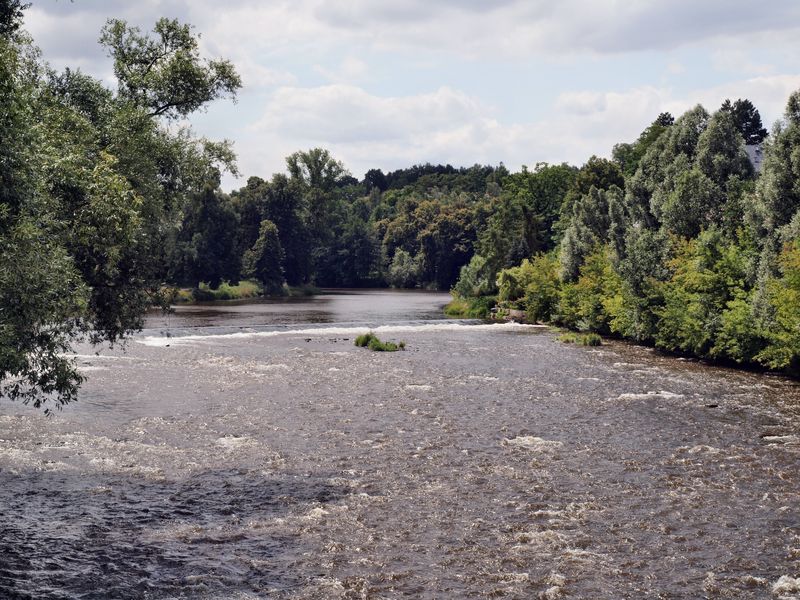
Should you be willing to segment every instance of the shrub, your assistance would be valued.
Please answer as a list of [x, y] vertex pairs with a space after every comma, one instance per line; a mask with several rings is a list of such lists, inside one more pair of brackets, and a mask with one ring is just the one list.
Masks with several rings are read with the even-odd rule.
[[599, 346], [602, 344], [602, 340], [601, 336], [595, 333], [589, 333], [581, 336], [579, 341], [582, 346]]
[[367, 333], [357, 336], [354, 343], [358, 347], [367, 347], [372, 339], [377, 339], [372, 332]]
[[371, 332], [368, 333], [360, 335], [356, 338], [354, 344], [359, 347], [366, 347], [373, 351], [386, 352], [394, 352], [400, 350], [405, 350], [406, 343], [402, 340], [399, 344], [392, 342], [383, 342]]
[[602, 340], [601, 336], [595, 333], [579, 334], [572, 332], [565, 332], [558, 336], [557, 340], [563, 343], [574, 344], [578, 344], [582, 346], [598, 346], [602, 345]]
[[499, 300], [509, 303], [511, 307], [525, 310], [530, 321], [549, 321], [558, 302], [560, 282], [558, 272], [559, 266], [556, 257], [540, 253], [531, 260], [524, 259], [520, 266], [507, 269], [500, 272], [497, 279], [499, 291], [498, 296]]
[[576, 343], [578, 338], [576, 334], [572, 332], [567, 332], [558, 336], [557, 340], [563, 343]]
[[456, 295], [449, 304], [445, 306], [444, 311], [447, 316], [467, 318], [486, 319], [490, 317], [492, 308], [496, 305], [496, 298], [493, 296], [474, 297], [466, 298]]
[[257, 297], [263, 294], [263, 288], [257, 281], [251, 280], [243, 280], [235, 285], [231, 285], [228, 281], [223, 281], [217, 289], [212, 289], [206, 282], [201, 282], [198, 287], [192, 290], [191, 295], [195, 301], [211, 301], [241, 299]]

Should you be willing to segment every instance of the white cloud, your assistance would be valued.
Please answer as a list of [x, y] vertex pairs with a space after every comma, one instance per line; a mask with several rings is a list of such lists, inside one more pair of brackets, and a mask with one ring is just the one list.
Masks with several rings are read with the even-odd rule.
[[667, 66], [667, 72], [671, 75], [678, 75], [682, 74], [686, 71], [686, 67], [681, 63], [676, 61], [671, 61]]
[[283, 157], [298, 149], [319, 146], [328, 148], [359, 177], [369, 168], [393, 169], [425, 161], [463, 165], [503, 162], [512, 169], [541, 162], [581, 164], [592, 155], [609, 156], [614, 144], [635, 139], [661, 111], [669, 111], [678, 116], [699, 102], [712, 112], [727, 98], [749, 97], [761, 111], [766, 126], [780, 116], [789, 94], [800, 86], [800, 76], [772, 76], [753, 78], [678, 95], [669, 88], [643, 86], [616, 92], [571, 92], [560, 95], [546, 118], [526, 123], [503, 123], [495, 108], [457, 90], [443, 87], [431, 93], [397, 97], [380, 97], [353, 85], [331, 85], [312, 88], [285, 87], [278, 90], [265, 107], [265, 116], [252, 126], [239, 148], [243, 173], [264, 175], [283, 170]]
[[[581, 163], [593, 154], [608, 155], [614, 143], [633, 140], [662, 110], [677, 115], [700, 101], [711, 111], [726, 98], [749, 98], [760, 110], [766, 127], [781, 115], [787, 96], [800, 86], [795, 42], [800, 31], [800, 4], [793, 0], [775, 0], [763, 11], [747, 0], [690, 0], [622, 2], [618, 0], [404, 0], [396, 3], [373, 0], [230, 0], [223, 5], [209, 0], [78, 0], [35, 0], [25, 23], [54, 67], [75, 66], [110, 82], [111, 64], [96, 41], [107, 16], [121, 17], [147, 31], [159, 16], [176, 17], [197, 26], [203, 54], [231, 59], [245, 80], [240, 105], [205, 116], [204, 127], [235, 139], [242, 173], [266, 175], [283, 169], [283, 157], [298, 149], [319, 145], [329, 148], [358, 175], [373, 166], [389, 169], [427, 161], [460, 164], [505, 162], [511, 168], [540, 161]], [[554, 100], [532, 102], [528, 120], [509, 117], [510, 108], [530, 100], [518, 97], [515, 65], [538, 63], [550, 74], [554, 63], [569, 65], [555, 82], [541, 81], [542, 88], [563, 85], [541, 96]], [[496, 66], [489, 88], [468, 93], [456, 89], [474, 68], [474, 82]], [[716, 85], [687, 91], [685, 81], [701, 81], [705, 68]], [[425, 62], [424, 77], [415, 77], [412, 65]], [[648, 72], [647, 59], [660, 66]], [[320, 75], [330, 83], [316, 88]]]
[[324, 77], [332, 82], [343, 83], [351, 83], [364, 78], [368, 71], [368, 66], [366, 62], [354, 56], [346, 56], [335, 69], [328, 69], [321, 65], [315, 65], [314, 69]]
[[[621, 2], [617, 0], [458, 0], [385, 2], [372, 0], [277, 0], [263, 3], [253, 0], [228, 0], [223, 6], [210, 0], [148, 0], [135, 3], [121, 0], [65, 2], [38, 0], [28, 12], [26, 22], [36, 35], [46, 32], [48, 47], [71, 46], [73, 56], [77, 46], [95, 42], [100, 27], [108, 16], [121, 17], [146, 28], [160, 16], [176, 17], [194, 24], [213, 48], [225, 56], [238, 56], [243, 48], [258, 53], [259, 60], [300, 53], [306, 56], [324, 57], [344, 44], [369, 50], [437, 50], [452, 55], [475, 58], [496, 57], [560, 56], [565, 54], [610, 53], [673, 48], [714, 39], [740, 41], [746, 35], [785, 33], [790, 41], [800, 28], [800, 4], [792, 0], [771, 0], [768, 9], [759, 10], [750, 0], [689, 0]], [[43, 19], [51, 22], [43, 28]]]
[[331, 28], [348, 31], [352, 35], [362, 35], [367, 31], [376, 46], [396, 48], [403, 46], [445, 48], [457, 53], [473, 55], [498, 54], [521, 56], [589, 51], [600, 53], [673, 48], [686, 44], [719, 37], [736, 38], [744, 34], [769, 31], [798, 30], [800, 6], [791, 0], [776, 0], [770, 3], [769, 10], [756, 10], [749, 0], [691, 0], [620, 2], [616, 0], [562, 0], [556, 3], [549, 0], [509, 0], [494, 2], [488, 0], [429, 2], [414, 0], [398, 3], [375, 2], [371, 0], [344, 0], [339, 2], [317, 2], [312, 12], [314, 18]]
[[776, 68], [774, 65], [759, 62], [753, 59], [749, 53], [748, 48], [734, 47], [730, 44], [726, 44], [725, 47], [714, 50], [711, 56], [714, 68], [720, 71], [740, 74], [753, 75], [770, 75], [776, 72]]

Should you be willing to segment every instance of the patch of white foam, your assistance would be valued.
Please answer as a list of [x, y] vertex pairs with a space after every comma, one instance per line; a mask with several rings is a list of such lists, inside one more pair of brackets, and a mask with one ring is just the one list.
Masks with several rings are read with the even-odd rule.
[[496, 381], [499, 379], [497, 377], [486, 375], [470, 375], [467, 379], [474, 380], [483, 381], [487, 382]]
[[800, 438], [795, 435], [777, 435], [773, 436], [767, 436], [763, 437], [764, 441], [771, 444], [778, 444], [795, 445], [800, 444]]
[[301, 518], [305, 520], [313, 521], [317, 521], [321, 519], [330, 513], [326, 510], [320, 507], [315, 507], [305, 515]]
[[563, 589], [566, 583], [566, 577], [562, 574], [551, 572], [551, 573], [544, 582], [551, 587], [549, 587], [538, 596], [544, 600], [556, 600], [562, 598], [564, 593]]
[[679, 394], [666, 391], [649, 391], [645, 393], [626, 393], [620, 394], [617, 398], [617, 400], [644, 400], [660, 398], [663, 399], [674, 399], [683, 398], [684, 394]]
[[73, 359], [92, 360], [125, 360], [129, 361], [140, 360], [138, 358], [127, 356], [102, 355], [88, 354], [61, 354], [62, 357], [67, 358]]
[[[800, 598], [797, 594], [800, 594], [800, 578], [794, 578], [785, 574], [779, 578], [772, 588], [772, 593], [781, 598], [791, 599]], [[785, 594], [792, 594], [792, 596], [788, 596]]]
[[405, 389], [413, 391], [428, 391], [432, 390], [432, 386], [424, 384], [408, 384], [404, 386]]
[[563, 446], [563, 443], [559, 441], [546, 440], [542, 438], [533, 436], [519, 436], [511, 439], [504, 438], [503, 445], [516, 446], [522, 447], [536, 451], [551, 449]]
[[552, 530], [545, 530], [543, 531], [532, 531], [519, 533], [516, 537], [517, 545], [518, 549], [524, 547], [529, 546], [539, 550], [558, 550], [566, 548], [568, 544], [567, 538], [559, 532]]
[[214, 441], [215, 445], [228, 449], [240, 448], [243, 447], [256, 445], [256, 441], [251, 438], [244, 436], [224, 436]]
[[290, 371], [291, 369], [288, 365], [281, 363], [274, 364], [260, 364], [254, 365], [253, 369], [260, 371], [267, 371], [265, 372], [281, 370], [286, 371]]
[[187, 345], [198, 343], [219, 341], [223, 342], [241, 339], [264, 338], [294, 336], [319, 337], [342, 336], [354, 336], [371, 331], [376, 334], [385, 334], [443, 332], [497, 331], [501, 332], [516, 331], [529, 331], [547, 326], [510, 323], [466, 325], [457, 323], [435, 323], [418, 325], [386, 325], [372, 328], [366, 327], [330, 327], [258, 332], [240, 332], [223, 334], [192, 335], [171, 337], [155, 336], [147, 336], [134, 341], [147, 346], [156, 347]]
[[709, 454], [714, 455], [722, 453], [721, 449], [712, 446], [706, 445], [696, 445], [692, 447], [681, 447], [677, 449], [680, 451], [684, 451], [690, 454]]

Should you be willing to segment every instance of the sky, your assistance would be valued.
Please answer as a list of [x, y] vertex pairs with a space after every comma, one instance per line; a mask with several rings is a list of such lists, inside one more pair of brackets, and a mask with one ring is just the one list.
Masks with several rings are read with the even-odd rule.
[[609, 157], [615, 143], [632, 141], [664, 110], [676, 116], [699, 103], [713, 113], [725, 99], [748, 98], [757, 106], [768, 129], [782, 115], [788, 96], [800, 86], [800, 3], [795, 0], [723, 0], [225, 0], [32, 0], [24, 24], [54, 69], [77, 68], [115, 86], [111, 61], [96, 41], [107, 18], [121, 18], [147, 32], [161, 16], [194, 25], [204, 57], [230, 59], [244, 81], [236, 103], [221, 99], [189, 119], [196, 134], [234, 142], [241, 178], [225, 175], [223, 189], [242, 187], [250, 175], [266, 178], [285, 169], [285, 157], [297, 150], [324, 146], [359, 179], [370, 167], [387, 171], [427, 162], [463, 166], [503, 163], [512, 170], [542, 162], [581, 165], [592, 155]]

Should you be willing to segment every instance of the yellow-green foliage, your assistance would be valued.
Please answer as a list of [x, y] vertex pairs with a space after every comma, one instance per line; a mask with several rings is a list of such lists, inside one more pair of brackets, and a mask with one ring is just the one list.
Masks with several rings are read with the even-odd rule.
[[589, 333], [581, 336], [579, 341], [581, 345], [586, 346], [598, 346], [602, 345], [602, 340], [601, 336], [595, 333]]
[[469, 297], [465, 298], [458, 295], [455, 295], [452, 301], [444, 307], [444, 311], [447, 316], [454, 317], [480, 319], [488, 319], [491, 314], [491, 310], [496, 304], [495, 296]]
[[498, 286], [499, 290], [498, 299], [516, 308], [525, 310], [530, 321], [549, 321], [558, 302], [560, 282], [559, 275], [559, 263], [556, 256], [544, 254], [539, 254], [531, 260], [525, 259], [519, 266], [503, 270], [498, 276]]
[[765, 332], [769, 345], [755, 357], [757, 361], [771, 368], [778, 369], [787, 369], [795, 373], [800, 372], [800, 238], [790, 245], [786, 245], [780, 258], [781, 277], [770, 281], [768, 285], [768, 299], [774, 311], [774, 324]]
[[358, 347], [367, 347], [372, 339], [377, 339], [372, 332], [368, 332], [368, 333], [357, 336], [353, 344]]
[[589, 333], [580, 335], [573, 332], [565, 332], [558, 337], [557, 340], [563, 343], [572, 344], [578, 344], [584, 346], [600, 346], [602, 343], [602, 339], [597, 333]]
[[257, 297], [263, 295], [263, 288], [256, 280], [242, 280], [236, 285], [231, 285], [228, 281], [223, 281], [217, 289], [211, 289], [207, 283], [201, 282], [198, 287], [192, 291], [192, 296], [195, 301], [212, 301], [223, 300], [244, 299]]
[[[741, 313], [741, 307], [735, 304], [735, 299], [743, 294], [745, 262], [740, 248], [734, 244], [724, 243], [717, 232], [708, 230], [692, 241], [675, 241], [676, 256], [667, 264], [673, 276], [661, 286], [664, 306], [653, 311], [659, 317], [656, 335], [656, 345], [669, 350], [679, 350], [699, 355], [731, 358], [726, 351], [731, 349], [733, 345], [729, 340], [723, 340], [722, 344], [717, 344], [724, 312], [733, 310]], [[728, 332], [734, 320], [729, 318]], [[735, 317], [741, 321], [741, 314]]]
[[373, 351], [388, 352], [392, 352], [400, 350], [404, 350], [406, 345], [403, 340], [399, 343], [389, 342], [383, 342], [371, 332], [359, 335], [355, 340], [354, 344], [359, 347], [366, 347]]
[[557, 321], [570, 328], [588, 331], [609, 332], [615, 315], [613, 311], [619, 305], [622, 287], [622, 282], [611, 261], [611, 250], [606, 246], [601, 246], [587, 256], [585, 262], [580, 268], [580, 275], [577, 282], [564, 284], [561, 289], [557, 312]]

